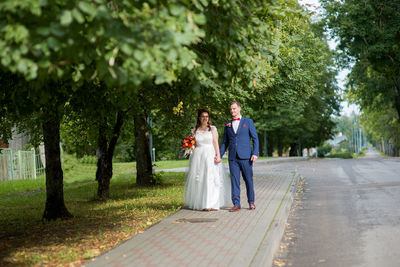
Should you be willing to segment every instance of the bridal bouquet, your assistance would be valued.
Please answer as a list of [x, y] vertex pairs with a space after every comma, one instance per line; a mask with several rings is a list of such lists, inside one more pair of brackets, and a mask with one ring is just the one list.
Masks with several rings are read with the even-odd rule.
[[185, 157], [191, 154], [194, 149], [195, 143], [195, 138], [191, 136], [187, 137], [182, 140], [182, 147], [184, 151], [184, 155]]

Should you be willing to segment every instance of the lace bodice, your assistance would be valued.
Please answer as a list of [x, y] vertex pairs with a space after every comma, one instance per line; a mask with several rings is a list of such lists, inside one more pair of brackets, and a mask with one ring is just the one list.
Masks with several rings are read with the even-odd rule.
[[195, 135], [196, 144], [196, 148], [197, 147], [207, 146], [212, 145], [213, 138], [212, 135], [212, 131], [216, 130], [216, 128], [215, 126], [211, 126], [211, 131], [207, 130], [203, 132], [199, 130], [198, 129]]

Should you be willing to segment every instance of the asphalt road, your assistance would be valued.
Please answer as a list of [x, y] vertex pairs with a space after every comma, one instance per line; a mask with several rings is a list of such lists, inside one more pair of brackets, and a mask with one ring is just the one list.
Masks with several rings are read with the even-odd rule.
[[307, 182], [304, 186], [304, 192], [297, 197], [293, 206], [284, 235], [281, 242], [281, 248], [275, 257], [274, 266], [294, 266], [298, 267], [323, 266], [335, 267], [346, 266], [373, 266], [396, 267], [400, 266], [400, 158], [384, 158], [371, 149], [364, 158], [356, 159], [326, 159], [278, 165], [278, 169], [296, 168], [300, 175], [305, 178]]

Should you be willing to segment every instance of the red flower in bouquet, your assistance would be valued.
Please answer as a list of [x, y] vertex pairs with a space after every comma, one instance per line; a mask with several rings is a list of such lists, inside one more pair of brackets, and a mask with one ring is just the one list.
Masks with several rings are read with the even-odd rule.
[[193, 150], [194, 150], [195, 144], [195, 138], [191, 136], [184, 138], [181, 143], [182, 143], [182, 147], [184, 151], [184, 156], [190, 155]]

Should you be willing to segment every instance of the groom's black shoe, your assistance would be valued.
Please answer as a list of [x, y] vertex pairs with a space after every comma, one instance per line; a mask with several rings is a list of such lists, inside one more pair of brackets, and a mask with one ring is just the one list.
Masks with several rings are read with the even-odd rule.
[[250, 204], [249, 209], [251, 210], [255, 210], [256, 208], [255, 204]]
[[235, 212], [240, 210], [240, 207], [236, 206], [234, 206], [228, 211], [233, 212]]

